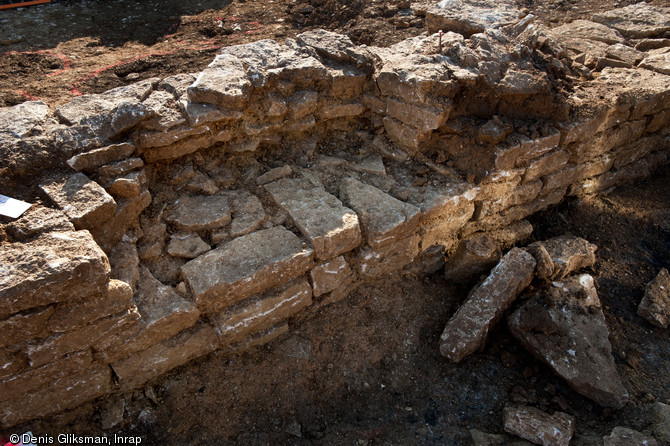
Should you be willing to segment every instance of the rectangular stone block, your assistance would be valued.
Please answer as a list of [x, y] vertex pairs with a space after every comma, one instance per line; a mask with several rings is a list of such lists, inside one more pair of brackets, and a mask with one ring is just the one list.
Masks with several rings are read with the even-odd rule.
[[7, 232], [14, 238], [19, 241], [26, 241], [43, 233], [52, 231], [67, 232], [75, 231], [75, 228], [65, 214], [59, 210], [53, 209], [39, 205], [33, 205], [19, 218], [11, 222], [5, 226]]
[[116, 202], [101, 186], [80, 172], [64, 177], [56, 177], [39, 184], [42, 190], [68, 217], [77, 229], [89, 229], [99, 226], [113, 216], [116, 211]]
[[246, 235], [233, 240], [185, 264], [181, 269], [183, 276], [191, 289], [197, 306], [203, 311], [214, 311], [233, 304], [273, 287], [284, 283], [307, 272], [313, 265], [314, 250], [305, 247], [300, 239], [284, 227], [279, 226]]
[[105, 254], [95, 242], [88, 231], [76, 232], [53, 232], [42, 235], [35, 240], [27, 243], [5, 243], [1, 245], [0, 254], [0, 297], [0, 319], [6, 318], [13, 313], [57, 302], [79, 299], [106, 290], [111, 267]]
[[135, 149], [134, 145], [127, 143], [121, 143], [108, 146], [82, 153], [70, 158], [67, 162], [70, 167], [77, 171], [92, 171], [101, 166], [118, 161], [120, 161], [132, 155]]
[[427, 108], [401, 102], [390, 98], [387, 102], [387, 114], [392, 118], [403, 123], [411, 126], [424, 132], [430, 131], [436, 129], [445, 123], [448, 118], [449, 110]]
[[356, 261], [360, 278], [374, 278], [398, 271], [413, 261], [419, 253], [419, 245], [421, 238], [419, 235], [413, 235], [404, 239], [398, 240], [392, 243], [379, 248], [364, 247], [360, 249], [356, 257]]
[[535, 139], [532, 139], [524, 137], [518, 144], [511, 147], [502, 148], [496, 151], [495, 156], [495, 166], [497, 170], [508, 170], [516, 166], [521, 166], [529, 161], [542, 155], [552, 150], [558, 146], [561, 138], [561, 132], [555, 131], [549, 135]]
[[535, 270], [536, 264], [534, 257], [525, 251], [514, 247], [500, 261], [487, 278], [470, 296], [448, 322], [440, 338], [440, 353], [456, 363], [477, 350], [485, 344], [490, 329], [512, 303], [520, 292], [530, 284]]
[[301, 232], [311, 242], [316, 257], [323, 260], [332, 258], [356, 248], [362, 241], [358, 218], [355, 212], [343, 205], [339, 199], [325, 191], [323, 187], [315, 185], [306, 179], [280, 179], [264, 186], [277, 205], [285, 209]]
[[138, 197], [119, 199], [116, 214], [104, 225], [92, 229], [91, 232], [98, 243], [106, 249], [110, 250], [114, 244], [118, 243], [129, 228], [137, 223], [139, 216], [145, 208], [147, 208], [151, 202], [151, 195], [148, 190], [144, 190]]
[[214, 351], [218, 345], [218, 337], [214, 330], [208, 325], [202, 324], [185, 331], [144, 351], [133, 354], [113, 364], [112, 368], [119, 380], [120, 387], [124, 390], [131, 390], [139, 387], [149, 380], [183, 364]]
[[457, 242], [459, 230], [470, 220], [475, 211], [475, 204], [471, 202], [465, 201], [464, 204], [458, 207], [451, 212], [447, 214], [441, 219], [434, 219], [421, 226], [420, 232], [421, 236], [421, 244], [420, 248], [422, 252], [433, 246], [442, 246], [447, 252]]
[[548, 153], [533, 161], [527, 168], [523, 179], [524, 183], [529, 183], [534, 181], [541, 177], [560, 170], [567, 164], [569, 156], [564, 150], [559, 149], [552, 152]]
[[580, 117], [574, 122], [561, 126], [561, 136], [560, 145], [564, 147], [574, 142], [586, 140], [601, 131], [607, 117], [607, 109], [601, 108], [589, 116]]
[[369, 245], [373, 248], [379, 248], [409, 236], [417, 230], [421, 212], [419, 208], [410, 204], [398, 200], [373, 186], [368, 185], [352, 178], [348, 178], [342, 181], [340, 188], [340, 194], [346, 204], [356, 211], [365, 237]]
[[238, 342], [252, 335], [263, 331], [292, 316], [312, 303], [312, 289], [306, 278], [300, 278], [262, 295], [254, 298], [237, 306], [228, 309], [214, 317], [214, 326], [219, 335], [222, 345], [230, 345]]
[[477, 220], [487, 216], [499, 213], [510, 207], [520, 205], [528, 202], [536, 198], [542, 189], [544, 183], [540, 180], [535, 180], [535, 181], [517, 186], [507, 194], [494, 201], [482, 201], [478, 211]]
[[319, 118], [323, 120], [341, 118], [352, 117], [360, 115], [365, 109], [365, 108], [361, 103], [351, 103], [347, 104], [324, 104], [316, 113]]
[[198, 126], [194, 127], [189, 125], [185, 125], [165, 131], [157, 132], [144, 132], [139, 135], [139, 147], [142, 149], [147, 149], [168, 146], [188, 137], [196, 136], [211, 132], [210, 131], [210, 127], [206, 125]]
[[646, 125], [646, 120], [642, 120], [626, 122], [615, 128], [603, 132], [585, 140], [579, 142], [567, 147], [570, 157], [570, 161], [577, 164], [582, 164], [617, 147], [625, 145], [637, 139], [642, 133]]
[[384, 127], [390, 140], [398, 144], [403, 149], [413, 152], [418, 151], [423, 140], [425, 135], [419, 130], [413, 127], [404, 124], [390, 117], [385, 117], [383, 120]]
[[653, 151], [666, 149], [670, 148], [670, 139], [659, 135], [648, 135], [640, 138], [628, 146], [623, 147], [614, 151], [613, 156], [615, 158], [614, 165], [615, 169], [619, 169], [636, 161]]
[[0, 338], [0, 349], [4, 347], [42, 337], [47, 336], [49, 332], [46, 322], [54, 312], [53, 307], [48, 307], [33, 312], [17, 314], [7, 319], [0, 322], [0, 332], [2, 335]]
[[187, 90], [189, 102], [213, 104], [234, 109], [241, 109], [245, 107], [248, 101], [251, 90], [251, 83], [241, 62], [237, 57], [227, 54], [219, 54], [214, 60], [198, 77], [194, 83]]
[[262, 332], [250, 336], [243, 340], [228, 347], [231, 351], [238, 353], [245, 351], [254, 347], [266, 344], [282, 335], [286, 334], [289, 330], [289, 326], [288, 322], [284, 321]]
[[323, 263], [317, 266], [310, 271], [310, 275], [313, 289], [314, 296], [317, 297], [347, 285], [353, 278], [353, 272], [344, 257], [340, 256], [336, 258]]

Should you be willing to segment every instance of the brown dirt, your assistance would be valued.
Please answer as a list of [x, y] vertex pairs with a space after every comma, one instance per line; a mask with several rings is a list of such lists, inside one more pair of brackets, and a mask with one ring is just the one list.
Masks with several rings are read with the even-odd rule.
[[[670, 369], [670, 340], [668, 330], [655, 329], [635, 313], [645, 286], [663, 266], [670, 267], [670, 169], [665, 169], [649, 180], [602, 197], [569, 201], [533, 218], [536, 240], [570, 232], [598, 244], [598, 262], [593, 270], [608, 323], [618, 369], [634, 403], [620, 412], [604, 409], [575, 393], [559, 378], [523, 350], [500, 324], [483, 350], [455, 366], [439, 355], [437, 345], [443, 326], [468, 293], [468, 287], [454, 287], [439, 276], [387, 278], [361, 288], [343, 301], [315, 310], [293, 325], [290, 334], [238, 356], [218, 352], [153, 381], [145, 390], [123, 395], [127, 405], [123, 423], [106, 434], [141, 435], [146, 445], [201, 444], [446, 445], [469, 444], [469, 428], [502, 433], [501, 409], [507, 401], [528, 403], [549, 411], [562, 410], [577, 416], [576, 444], [587, 444], [619, 425], [645, 429], [639, 405], [652, 401], [670, 402], [670, 375], [659, 371]], [[400, 1], [238, 1], [228, 4], [202, 0], [199, 6], [185, 7], [178, 2], [119, 2], [63, 2], [17, 11], [0, 11], [0, 105], [12, 105], [36, 96], [54, 106], [67, 102], [73, 94], [98, 92], [145, 78], [200, 70], [211, 61], [218, 47], [266, 38], [284, 39], [316, 26], [347, 33], [356, 43], [384, 46], [423, 32], [422, 23], [407, 21]], [[100, 434], [105, 399], [58, 416], [33, 422], [15, 429], [42, 435], [50, 433]], [[635, 1], [573, 1], [523, 0], [523, 4], [544, 21], [558, 24]], [[98, 22], [83, 20], [94, 12]], [[669, 0], [648, 3], [669, 6]]]

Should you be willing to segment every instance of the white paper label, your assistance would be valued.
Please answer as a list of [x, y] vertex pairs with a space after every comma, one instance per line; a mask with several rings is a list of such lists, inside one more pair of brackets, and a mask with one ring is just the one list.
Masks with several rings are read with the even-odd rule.
[[30, 203], [25, 202], [9, 197], [0, 194], [0, 215], [6, 216], [12, 218], [17, 218], [21, 216], [24, 212], [32, 206]]

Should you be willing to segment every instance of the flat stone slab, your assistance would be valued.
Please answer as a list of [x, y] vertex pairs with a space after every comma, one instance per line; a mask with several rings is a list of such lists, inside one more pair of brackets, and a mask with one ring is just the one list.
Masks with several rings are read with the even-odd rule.
[[434, 33], [442, 30], [443, 32], [452, 31], [468, 37], [476, 33], [480, 33], [490, 28], [497, 28], [517, 22], [524, 16], [516, 2], [512, 0], [503, 0], [499, 1], [489, 0], [442, 0], [436, 5], [426, 8], [426, 25], [430, 32]]
[[232, 199], [232, 220], [230, 228], [230, 235], [234, 237], [238, 237], [252, 232], [258, 229], [266, 221], [267, 217], [263, 206], [260, 200], [254, 195], [246, 191], [237, 191]]
[[196, 196], [192, 197], [181, 197], [175, 204], [175, 208], [165, 217], [166, 221], [175, 225], [180, 229], [187, 231], [196, 231], [206, 229], [215, 229], [226, 225], [231, 222], [231, 212], [229, 202], [229, 198], [225, 196]]
[[624, 39], [619, 32], [603, 24], [591, 21], [581, 19], [560, 26], [551, 30], [551, 34], [555, 36], [563, 36], [567, 38], [575, 38], [593, 40], [610, 44], [623, 43]]
[[241, 62], [237, 57], [229, 54], [219, 54], [214, 60], [198, 77], [194, 83], [187, 90], [188, 97], [190, 102], [213, 104], [227, 108], [238, 109], [242, 108], [246, 105], [251, 88], [251, 83]]
[[517, 248], [512, 248], [500, 261], [488, 277], [471, 295], [453, 316], [447, 324], [440, 338], [440, 353], [456, 363], [477, 350], [484, 345], [490, 330], [523, 289], [529, 285], [532, 279], [536, 264], [535, 260], [529, 253]]
[[314, 296], [317, 297], [340, 288], [350, 282], [353, 276], [353, 272], [344, 257], [340, 256], [323, 263], [317, 266], [310, 271], [310, 275], [312, 283]]
[[65, 214], [59, 210], [49, 208], [37, 205], [30, 208], [18, 219], [9, 223], [6, 227], [7, 232], [13, 237], [19, 240], [26, 240], [43, 233], [52, 231], [71, 232], [76, 230]]
[[173, 235], [167, 247], [168, 254], [177, 257], [187, 258], [190, 259], [195, 258], [209, 251], [211, 248], [207, 243], [203, 241], [201, 237], [194, 233], [190, 234], [182, 235]]
[[0, 256], [0, 320], [16, 312], [56, 302], [79, 299], [97, 293], [106, 291], [110, 272], [110, 266], [107, 257], [87, 230], [75, 232], [53, 232], [42, 235], [35, 240], [27, 243], [6, 243], [1, 245]]
[[555, 412], [552, 416], [533, 407], [528, 407], [506, 406], [503, 411], [503, 421], [505, 431], [518, 436], [534, 443], [549, 446], [568, 446], [573, 435], [575, 427], [575, 418], [563, 412]]
[[314, 254], [313, 250], [304, 246], [303, 242], [294, 234], [283, 227], [279, 226], [246, 235], [233, 240], [189, 262], [181, 268], [183, 276], [193, 292], [193, 297], [200, 310], [212, 311], [226, 307], [288, 281], [306, 272], [312, 267]]
[[595, 14], [591, 20], [605, 25], [621, 33], [624, 37], [633, 38], [663, 37], [664, 33], [670, 30], [670, 8], [666, 8], [649, 5], [645, 2], [639, 3], [601, 13]]
[[534, 243], [528, 246], [527, 250], [533, 254], [538, 262], [538, 277], [553, 280], [559, 280], [571, 274], [580, 270], [594, 265], [596, 261], [595, 254], [597, 246], [582, 238], [571, 236], [559, 236], [551, 239]]
[[355, 211], [358, 215], [363, 233], [369, 245], [373, 248], [378, 248], [405, 238], [412, 234], [417, 228], [420, 221], [420, 208], [403, 202], [387, 194], [373, 186], [365, 184], [350, 177], [342, 181], [340, 188], [340, 194], [343, 201]]
[[638, 308], [638, 314], [654, 325], [663, 328], [667, 328], [670, 324], [670, 275], [667, 269], [663, 268], [658, 274], [647, 286], [642, 300]]
[[661, 49], [653, 50], [648, 53], [640, 63], [639, 67], [647, 69], [666, 75], [670, 75], [670, 48], [663, 48]]
[[339, 199], [325, 191], [323, 187], [315, 185], [305, 179], [281, 179], [264, 186], [277, 205], [285, 209], [289, 214], [302, 233], [312, 244], [316, 257], [320, 259], [329, 259], [356, 248], [361, 242], [362, 238], [358, 218], [355, 212], [344, 206]]
[[631, 429], [623, 427], [615, 427], [612, 431], [610, 435], [602, 437], [604, 446], [627, 446], [634, 445], [657, 446], [660, 444], [652, 437]]
[[586, 274], [567, 278], [560, 282], [554, 282], [539, 294], [529, 299], [507, 319], [510, 331], [531, 354], [546, 363], [576, 391], [602, 405], [619, 408], [627, 402], [628, 394], [617, 373], [608, 338], [609, 333], [592, 277]]
[[68, 160], [68, 165], [77, 171], [91, 171], [106, 164], [120, 161], [130, 156], [134, 152], [135, 147], [128, 143], [121, 143], [108, 146], [86, 152], [76, 155]]
[[6, 107], [0, 108], [0, 140], [4, 135], [8, 135], [11, 139], [27, 137], [31, 135], [34, 129], [39, 127], [52, 115], [48, 105], [41, 101], [29, 101], [10, 107]]
[[116, 202], [99, 184], [91, 180], [85, 175], [81, 173], [77, 173], [63, 178], [53, 178], [43, 183], [39, 186], [49, 197], [68, 217], [77, 229], [90, 229], [99, 226], [113, 216], [116, 211]]

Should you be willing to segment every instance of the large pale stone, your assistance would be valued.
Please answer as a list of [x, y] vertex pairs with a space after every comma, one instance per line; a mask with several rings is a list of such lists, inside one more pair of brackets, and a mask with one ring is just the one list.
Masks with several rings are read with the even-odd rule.
[[351, 269], [344, 257], [340, 256], [323, 263], [317, 266], [310, 271], [310, 275], [312, 283], [314, 296], [317, 297], [337, 289], [345, 285], [351, 281], [353, 274]]
[[560, 26], [551, 30], [551, 35], [558, 36], [564, 36], [570, 38], [578, 38], [598, 41], [610, 44], [623, 43], [624, 39], [617, 31], [600, 23], [580, 19]]
[[516, 2], [509, 0], [494, 1], [490, 0], [442, 0], [436, 5], [428, 7], [426, 11], [426, 25], [430, 32], [434, 33], [441, 30], [445, 32], [450, 31], [457, 32], [468, 37], [476, 33], [480, 33], [490, 28], [498, 28], [518, 21], [524, 16]]
[[48, 180], [39, 186], [49, 197], [70, 219], [77, 229], [89, 229], [99, 226], [113, 216], [116, 211], [116, 202], [101, 186], [81, 173], [77, 173], [63, 178], [59, 177]]
[[214, 317], [214, 324], [223, 345], [229, 345], [240, 341], [255, 333], [261, 332], [290, 317], [312, 303], [312, 289], [306, 278], [300, 278], [262, 295], [229, 309]]
[[375, 60], [375, 56], [366, 49], [354, 45], [348, 36], [320, 29], [316, 29], [300, 34], [296, 38], [297, 42], [301, 45], [313, 48], [320, 56], [340, 62], [357, 65], [360, 68], [370, 71], [374, 69], [373, 64]]
[[488, 277], [470, 296], [448, 322], [440, 338], [440, 353], [454, 362], [459, 362], [465, 357], [479, 349], [485, 344], [489, 331], [521, 292], [529, 285], [535, 271], [536, 261], [529, 253], [514, 247], [500, 261]]
[[110, 272], [110, 265], [106, 256], [87, 231], [53, 232], [42, 235], [35, 240], [28, 243], [5, 243], [0, 250], [0, 320], [16, 312], [61, 301], [76, 300], [106, 290]]
[[193, 293], [193, 297], [200, 310], [212, 311], [228, 306], [283, 283], [303, 274], [311, 268], [314, 254], [313, 250], [305, 247], [303, 241], [282, 226], [259, 231], [237, 238], [189, 262], [181, 268], [182, 273]]
[[670, 275], [667, 269], [663, 268], [658, 274], [646, 287], [644, 295], [637, 311], [639, 315], [643, 317], [652, 324], [662, 328], [667, 328], [670, 323]]
[[592, 277], [588, 275], [578, 275], [550, 284], [542, 293], [528, 300], [508, 318], [508, 325], [511, 332], [531, 354], [546, 363], [576, 391], [603, 406], [622, 407], [628, 399], [628, 393], [622, 384], [617, 372], [611, 352], [612, 348], [608, 338], [609, 333]]
[[134, 152], [135, 147], [128, 143], [122, 143], [104, 147], [80, 154], [73, 157], [68, 160], [68, 165], [77, 171], [91, 171], [103, 165], [122, 160], [130, 156]]
[[[538, 270], [546, 271], [548, 273], [539, 275], [540, 278], [545, 278], [551, 280], [559, 280], [581, 269], [589, 267], [594, 265], [596, 260], [595, 253], [597, 246], [581, 238], [572, 236], [560, 236], [547, 240], [533, 243], [527, 248], [534, 256], [537, 250], [541, 247], [548, 253], [548, 257], [544, 257], [545, 260], [541, 260], [539, 256], [535, 256], [540, 264]], [[551, 259], [551, 264], [546, 264], [548, 259]]]
[[210, 250], [211, 248], [207, 243], [203, 241], [201, 237], [194, 233], [182, 235], [176, 234], [172, 236], [167, 248], [168, 254], [173, 256], [191, 259], [199, 256]]
[[287, 211], [304, 236], [310, 241], [314, 249], [315, 256], [320, 259], [329, 259], [356, 248], [360, 243], [362, 238], [357, 215], [341, 203], [339, 199], [325, 191], [321, 186], [315, 185], [306, 179], [281, 179], [264, 186], [276, 203]]
[[387, 111], [388, 115], [396, 120], [425, 132], [434, 130], [441, 126], [448, 119], [449, 110], [421, 107], [414, 105], [405, 103], [392, 99], [388, 99], [387, 104]]
[[192, 86], [187, 89], [190, 102], [214, 104], [224, 107], [239, 109], [246, 105], [251, 88], [251, 83], [241, 62], [237, 57], [227, 54], [216, 55], [213, 62], [201, 73]]
[[229, 198], [225, 196], [197, 196], [193, 197], [181, 197], [175, 204], [174, 210], [166, 216], [166, 221], [175, 225], [180, 229], [188, 231], [195, 231], [205, 229], [215, 229], [226, 225], [231, 222], [231, 213], [229, 203]]
[[172, 369], [213, 351], [217, 348], [218, 342], [217, 335], [211, 327], [203, 324], [184, 331], [176, 336], [153, 346], [147, 350], [133, 354], [112, 364], [112, 368], [119, 380], [119, 384], [123, 390], [131, 390], [140, 386], [150, 379], [160, 375]]
[[0, 135], [5, 134], [13, 138], [22, 138], [30, 136], [35, 129], [41, 127], [51, 114], [49, 107], [43, 101], [29, 101], [10, 107], [6, 107], [0, 108]]
[[661, 48], [663, 49], [654, 50], [650, 51], [639, 64], [640, 68], [645, 68], [666, 75], [670, 75], [670, 48]]
[[506, 406], [503, 411], [503, 420], [505, 431], [518, 436], [534, 443], [546, 446], [568, 446], [573, 435], [575, 427], [575, 418], [563, 412], [556, 412], [551, 416], [533, 407], [528, 407]]
[[71, 232], [75, 230], [73, 225], [63, 212], [53, 209], [38, 205], [35, 205], [30, 208], [18, 219], [9, 223], [6, 227], [6, 231], [13, 237], [19, 241], [26, 241], [43, 233], [52, 231]]
[[348, 178], [342, 181], [340, 188], [340, 194], [344, 202], [358, 214], [362, 230], [369, 245], [373, 248], [380, 248], [412, 235], [417, 229], [420, 219], [420, 209], [408, 203], [401, 202], [373, 186], [368, 185], [352, 178]]
[[662, 37], [666, 31], [670, 31], [670, 8], [666, 8], [649, 5], [645, 1], [635, 4], [601, 13], [598, 13], [593, 16], [593, 21], [603, 24], [621, 33], [624, 37], [633, 38]]

